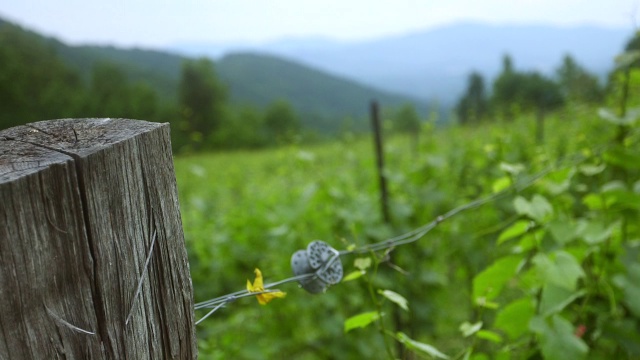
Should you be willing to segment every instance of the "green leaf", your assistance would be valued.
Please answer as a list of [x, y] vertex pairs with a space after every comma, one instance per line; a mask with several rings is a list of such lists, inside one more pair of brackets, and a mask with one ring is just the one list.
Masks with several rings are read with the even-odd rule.
[[510, 255], [502, 258], [496, 261], [483, 271], [474, 277], [473, 282], [473, 296], [476, 302], [481, 301], [485, 302], [493, 299], [497, 297], [501, 291], [505, 283], [514, 276], [518, 267], [522, 260], [520, 256], [516, 255]]
[[621, 146], [617, 146], [609, 149], [603, 154], [603, 158], [607, 163], [631, 170], [635, 170], [640, 169], [640, 154], [632, 149]]
[[640, 358], [640, 333], [638, 333], [637, 328], [636, 321], [632, 319], [628, 318], [627, 319], [623, 319], [605, 322], [602, 327], [603, 332], [602, 333], [603, 337], [609, 340], [619, 344], [628, 352], [630, 358]]
[[525, 169], [524, 165], [520, 164], [510, 164], [505, 162], [501, 162], [499, 165], [500, 169], [505, 172], [512, 175], [517, 175]]
[[438, 350], [438, 349], [431, 345], [416, 341], [410, 338], [405, 334], [401, 332], [396, 333], [397, 340], [403, 344], [408, 348], [412, 350], [420, 352], [431, 356], [435, 358], [445, 359], [449, 359], [449, 356], [446, 355]]
[[346, 275], [342, 280], [342, 282], [352, 281], [361, 277], [367, 272], [363, 270], [356, 270]]
[[591, 210], [602, 210], [606, 209], [606, 204], [605, 200], [601, 195], [592, 193], [589, 193], [583, 197], [582, 202]]
[[462, 333], [464, 337], [468, 337], [474, 334], [479, 331], [482, 327], [483, 323], [481, 321], [474, 324], [465, 321], [465, 322], [460, 325], [459, 329]]
[[640, 210], [640, 194], [635, 192], [624, 189], [615, 189], [613, 190], [607, 190], [603, 195], [605, 204], [607, 208], [616, 208], [627, 209]]
[[531, 215], [536, 221], [541, 222], [549, 216], [553, 214], [553, 209], [551, 205], [546, 198], [537, 194], [533, 196], [531, 203], [532, 209], [532, 213]]
[[576, 231], [574, 226], [569, 221], [565, 220], [556, 219], [547, 224], [546, 227], [549, 231], [554, 240], [560, 245], [563, 245], [576, 238]]
[[552, 172], [545, 177], [543, 184], [546, 189], [553, 195], [557, 195], [564, 192], [570, 187], [571, 179], [575, 173], [575, 167], [568, 167], [563, 169]]
[[487, 330], [481, 330], [477, 332], [476, 337], [481, 339], [490, 341], [496, 343], [501, 343], [503, 340], [501, 336], [498, 333]]
[[476, 299], [475, 303], [477, 306], [485, 308], [494, 310], [499, 308], [499, 304], [495, 302], [489, 301], [486, 298], [482, 297], [481, 297]]
[[428, 270], [424, 271], [421, 271], [419, 277], [419, 282], [427, 285], [438, 286], [444, 286], [448, 284], [448, 278], [443, 274], [439, 272]]
[[587, 293], [585, 290], [575, 291], [568, 290], [567, 288], [558, 286], [554, 284], [547, 283], [543, 286], [542, 295], [539, 312], [545, 316], [560, 312], [567, 306], [577, 299], [583, 296]]
[[538, 194], [533, 196], [532, 201], [527, 201], [524, 197], [519, 196], [514, 199], [514, 207], [517, 213], [521, 215], [525, 215], [529, 217], [539, 223], [544, 222], [549, 216], [553, 214], [553, 209], [551, 205], [546, 198]]
[[623, 191], [627, 189], [626, 185], [623, 181], [619, 180], [613, 180], [615, 181], [610, 181], [606, 183], [601, 186], [601, 193], [605, 193], [613, 191]]
[[514, 253], [523, 253], [528, 251], [536, 247], [540, 241], [538, 240], [544, 235], [544, 231], [542, 229], [538, 229], [538, 230], [524, 234], [518, 242], [518, 245], [514, 247]]
[[532, 222], [527, 220], [519, 220], [503, 231], [499, 236], [497, 240], [497, 245], [499, 245], [506, 241], [517, 237], [527, 232], [532, 225]]
[[403, 310], [408, 311], [408, 301], [401, 295], [393, 291], [389, 290], [378, 290], [378, 293], [382, 295], [402, 308]]
[[354, 260], [354, 265], [357, 269], [361, 270], [365, 270], [371, 266], [372, 262], [372, 261], [370, 257], [359, 257]]
[[473, 347], [472, 349], [471, 347], [466, 350], [464, 355], [462, 359], [463, 360], [470, 360], [473, 353]]
[[495, 194], [501, 191], [506, 189], [512, 185], [512, 181], [510, 177], [505, 176], [500, 178], [499, 178], [493, 182], [492, 186], [492, 190]]
[[553, 315], [550, 319], [539, 316], [533, 318], [530, 323], [530, 329], [540, 336], [541, 349], [545, 359], [553, 360], [576, 359], [581, 359], [585, 358], [589, 349], [583, 340], [574, 335], [574, 329], [571, 323], [559, 315]]
[[605, 227], [605, 226], [601, 221], [593, 220], [588, 222], [582, 232], [582, 237], [585, 243], [592, 245], [598, 244], [603, 242], [611, 236], [616, 225], [616, 224], [609, 227]]
[[373, 322], [379, 319], [381, 317], [377, 311], [370, 311], [372, 312], [367, 312], [356, 315], [349, 318], [345, 320], [344, 325], [344, 331], [345, 333], [357, 328], [363, 328], [367, 326]]
[[640, 112], [638, 108], [627, 109], [625, 116], [621, 117], [614, 113], [611, 109], [605, 108], [600, 108], [598, 111], [598, 115], [603, 119], [617, 125], [631, 125], [635, 123], [640, 117]]
[[586, 176], [592, 176], [596, 175], [600, 173], [606, 169], [606, 164], [602, 163], [604, 164], [597, 165], [587, 164], [583, 164], [579, 166], [579, 171]]
[[577, 280], [585, 275], [585, 274], [582, 268], [575, 258], [569, 253], [562, 251], [558, 251], [553, 258], [543, 253], [539, 253], [534, 257], [532, 261], [536, 267], [538, 273], [544, 282], [551, 283], [571, 291], [575, 291], [577, 284]]
[[549, 231], [556, 243], [560, 245], [564, 245], [574, 240], [586, 225], [584, 221], [575, 222], [565, 219], [555, 219], [547, 224], [545, 226]]
[[507, 305], [496, 315], [496, 319], [494, 325], [497, 328], [505, 332], [510, 339], [514, 340], [528, 332], [528, 324], [535, 313], [535, 309], [531, 299], [527, 297], [517, 300]]
[[527, 215], [532, 212], [531, 211], [531, 206], [529, 202], [523, 197], [522, 196], [518, 196], [513, 200], [513, 204], [515, 209], [518, 214], [523, 215]]
[[634, 315], [640, 317], [640, 264], [634, 263], [627, 267], [627, 274], [619, 274], [613, 277], [614, 284], [622, 290], [624, 295], [624, 302], [629, 308]]

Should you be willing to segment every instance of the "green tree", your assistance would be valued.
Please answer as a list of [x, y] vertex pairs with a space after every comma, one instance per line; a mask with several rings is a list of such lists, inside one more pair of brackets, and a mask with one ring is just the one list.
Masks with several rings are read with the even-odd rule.
[[640, 31], [637, 31], [627, 43], [622, 53], [616, 57], [616, 66], [610, 74], [607, 89], [607, 104], [612, 107], [617, 109], [617, 114], [620, 121], [618, 128], [617, 142], [622, 142], [627, 136], [630, 130], [628, 124], [632, 119], [628, 118], [628, 108], [640, 106]]
[[[640, 51], [640, 30], [638, 30], [631, 38], [627, 43], [625, 47], [625, 51]], [[640, 66], [640, 59], [636, 59], [636, 66]]]
[[74, 116], [78, 115], [79, 95], [84, 91], [79, 75], [66, 67], [51, 48], [39, 37], [7, 22], [0, 22], [0, 129], [40, 120]]
[[397, 132], [409, 134], [411, 138], [411, 147], [414, 154], [418, 154], [419, 146], [420, 127], [421, 123], [420, 118], [415, 108], [412, 104], [405, 104], [396, 112], [393, 124], [393, 129]]
[[159, 113], [159, 107], [158, 96], [156, 92], [150, 85], [140, 82], [132, 85], [121, 67], [111, 63], [99, 63], [93, 68], [90, 88], [86, 102], [83, 116], [106, 117], [117, 117], [137, 119], [151, 121], [156, 121]]
[[498, 110], [506, 120], [512, 120], [515, 112], [520, 111], [535, 112], [537, 121], [536, 139], [540, 142], [543, 140], [544, 128], [544, 118], [548, 112], [556, 109], [564, 104], [564, 98], [559, 85], [537, 72], [523, 73], [514, 71], [511, 59], [507, 54], [503, 59], [503, 70], [493, 83], [493, 90], [492, 105]]
[[603, 98], [603, 92], [596, 76], [592, 75], [576, 62], [570, 54], [564, 56], [562, 64], [556, 71], [556, 75], [558, 79], [560, 88], [567, 101], [574, 103], [581, 103], [592, 104], [600, 102]]
[[[612, 80], [610, 77], [612, 92], [617, 92], [621, 94], [616, 94], [615, 98], [619, 99], [619, 117], [626, 117], [627, 105], [637, 106], [639, 97], [637, 95], [640, 91], [640, 85], [637, 80], [640, 75], [640, 31], [637, 31], [631, 39], [627, 43], [623, 53], [616, 58], [616, 68], [612, 74]], [[635, 101], [628, 101], [635, 98]], [[634, 96], [629, 96], [632, 94], [637, 94]]]
[[300, 120], [291, 106], [286, 100], [280, 99], [269, 105], [265, 112], [264, 119], [264, 126], [267, 139], [272, 143], [278, 143], [283, 142], [287, 143], [293, 141], [295, 137], [300, 131]]
[[191, 149], [189, 141], [187, 129], [188, 129], [188, 125], [181, 116], [181, 112], [176, 102], [159, 102], [155, 116], [156, 121], [166, 123], [170, 123], [171, 129], [171, 142], [173, 153], [183, 153]]
[[472, 72], [469, 76], [467, 90], [456, 106], [456, 111], [460, 124], [473, 123], [477, 123], [487, 116], [488, 110], [488, 102], [485, 90], [484, 79], [478, 72]]
[[564, 100], [559, 85], [547, 78], [537, 72], [534, 72], [523, 75], [523, 86], [521, 89], [522, 94], [523, 106], [526, 110], [535, 111], [537, 123], [536, 138], [538, 142], [542, 142], [544, 135], [544, 120], [545, 116], [548, 112], [558, 108], [564, 104]]
[[394, 126], [394, 130], [405, 133], [417, 133], [420, 129], [420, 118], [415, 108], [412, 104], [407, 103], [402, 106], [397, 112], [395, 117]]
[[101, 117], [121, 117], [126, 118], [131, 117], [130, 104], [130, 93], [127, 79], [123, 71], [117, 65], [109, 63], [99, 63], [93, 68], [87, 107], [88, 116]]
[[139, 82], [135, 84], [130, 88], [131, 96], [130, 101], [132, 118], [150, 121], [158, 121], [157, 119], [159, 112], [159, 105], [158, 94], [151, 86], [146, 83]]
[[522, 74], [514, 72], [512, 58], [508, 54], [503, 56], [503, 67], [501, 72], [494, 82], [493, 84], [492, 105], [501, 115], [504, 120], [512, 121], [516, 112], [519, 111], [519, 105], [521, 104], [522, 92]]
[[233, 113], [229, 115], [224, 125], [214, 135], [216, 145], [225, 148], [258, 148], [266, 145], [267, 141], [264, 126], [264, 118], [263, 113], [251, 106], [243, 106], [235, 109]]
[[183, 62], [178, 90], [179, 103], [185, 123], [184, 130], [188, 132], [195, 148], [201, 148], [204, 144], [204, 140], [212, 137], [214, 132], [220, 129], [224, 122], [227, 99], [227, 92], [225, 88], [217, 79], [213, 62], [205, 57], [195, 60], [187, 60]]

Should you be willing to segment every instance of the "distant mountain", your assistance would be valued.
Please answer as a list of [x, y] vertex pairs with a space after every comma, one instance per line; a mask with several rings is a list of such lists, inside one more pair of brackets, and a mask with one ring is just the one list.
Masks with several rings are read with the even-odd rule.
[[101, 62], [107, 62], [117, 65], [128, 77], [132, 81], [142, 81], [154, 88], [162, 97], [174, 99], [176, 95], [176, 85], [179, 78], [181, 64], [186, 56], [164, 51], [160, 51], [141, 49], [124, 49], [107, 46], [70, 46], [52, 37], [48, 37], [0, 18], [0, 30], [6, 27], [30, 36], [33, 42], [40, 42], [45, 44], [71, 69], [78, 72], [88, 82], [94, 66]]
[[247, 53], [238, 53], [225, 56], [217, 62], [217, 69], [220, 77], [229, 87], [233, 102], [243, 102], [260, 106], [265, 106], [278, 99], [286, 99], [295, 105], [305, 115], [317, 119], [331, 119], [341, 113], [341, 119], [345, 117], [362, 118], [367, 116], [370, 101], [375, 98], [383, 105], [396, 107], [408, 102], [418, 102], [406, 96], [398, 96], [334, 76], [318, 70], [273, 56]]
[[93, 68], [97, 63], [106, 62], [118, 65], [127, 75], [131, 81], [138, 81], [146, 83], [158, 92], [161, 97], [171, 100], [177, 99], [177, 84], [179, 80], [181, 65], [185, 57], [181, 55], [159, 51], [134, 48], [130, 49], [124, 49], [107, 46], [69, 46], [58, 41], [54, 41], [55, 47], [58, 54], [70, 67], [80, 72], [88, 81]]
[[217, 59], [222, 57], [227, 54], [241, 52], [288, 54], [291, 52], [295, 53], [300, 51], [319, 50], [326, 50], [339, 46], [343, 43], [325, 37], [309, 36], [307, 37], [287, 37], [279, 39], [275, 41], [265, 43], [255, 42], [232, 42], [212, 43], [200, 41], [196, 42], [185, 41], [172, 45], [167, 49], [181, 54], [194, 57], [205, 56]]
[[176, 44], [171, 50], [192, 54], [196, 53], [216, 56], [238, 49], [259, 51], [278, 55], [379, 88], [423, 99], [435, 98], [446, 104], [452, 104], [463, 92], [468, 74], [472, 71], [478, 71], [490, 81], [500, 70], [502, 57], [506, 52], [511, 55], [518, 70], [538, 70], [550, 75], [560, 65], [562, 57], [568, 53], [589, 70], [601, 76], [611, 69], [614, 56], [621, 51], [626, 41], [632, 34], [632, 29], [609, 29], [591, 26], [565, 27], [538, 25], [511, 25], [497, 26], [475, 23], [460, 23], [415, 33], [362, 42], [340, 42], [314, 38], [305, 41], [299, 38], [263, 44], [222, 44], [209, 46], [204, 44]]
[[[382, 105], [394, 106], [417, 101], [411, 97], [396, 95], [332, 75], [292, 61], [284, 60], [272, 55], [262, 55], [247, 53], [236, 53], [222, 58], [215, 62], [217, 76], [228, 86], [232, 103], [255, 106], [261, 108], [276, 100], [286, 99], [303, 118], [304, 124], [317, 129], [327, 131], [337, 131], [346, 117], [351, 117], [362, 122], [368, 117], [368, 103], [373, 99], [377, 99]], [[78, 72], [85, 80], [89, 82], [94, 66], [99, 63], [107, 62], [117, 65], [127, 75], [130, 80], [144, 82], [157, 91], [165, 101], [176, 101], [182, 61], [187, 57], [168, 52], [142, 49], [126, 49], [107, 46], [70, 46], [53, 38], [49, 38], [17, 26], [0, 18], [0, 29], [4, 26], [12, 26], [30, 34], [35, 41], [44, 41], [69, 68]], [[417, 106], [422, 112], [424, 107]]]
[[[215, 62], [217, 76], [228, 87], [232, 103], [247, 105], [263, 108], [275, 100], [284, 99], [291, 103], [295, 110], [305, 117], [307, 125], [324, 130], [335, 130], [345, 117], [364, 118], [368, 113], [368, 103], [375, 98], [383, 105], [395, 107], [405, 103], [419, 103], [416, 99], [405, 96], [395, 95], [366, 86], [290, 61], [275, 56], [247, 53], [237, 53], [226, 56]], [[119, 65], [132, 80], [145, 82], [153, 86], [160, 94], [172, 99], [176, 99], [182, 61], [186, 58], [173, 54], [149, 50], [91, 46], [69, 47], [60, 43], [58, 47], [59, 54], [68, 64], [89, 76], [94, 63], [107, 61]]]
[[[345, 117], [364, 118], [368, 113], [368, 103], [373, 99], [377, 99], [381, 104], [394, 107], [407, 103], [417, 103], [417, 100], [406, 96], [395, 95], [366, 86], [291, 61], [287, 61], [272, 55], [263, 55], [247, 53], [238, 53], [225, 56], [215, 63], [217, 76], [229, 88], [230, 98], [233, 103], [263, 108], [275, 100], [284, 99], [291, 103], [294, 109], [304, 117], [307, 125], [322, 130], [335, 131]], [[89, 76], [94, 63], [106, 61], [119, 65], [132, 80], [149, 83], [162, 95], [175, 99], [182, 63], [185, 57], [170, 53], [139, 49], [123, 49], [111, 47], [86, 46], [72, 47], [59, 43], [58, 50], [60, 55], [68, 64]]]

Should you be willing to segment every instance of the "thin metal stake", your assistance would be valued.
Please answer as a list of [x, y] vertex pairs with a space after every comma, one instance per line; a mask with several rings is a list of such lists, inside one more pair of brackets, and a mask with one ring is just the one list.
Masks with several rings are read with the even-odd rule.
[[379, 107], [377, 101], [371, 101], [371, 116], [372, 126], [374, 134], [374, 138], [376, 157], [377, 162], [376, 162], [378, 174], [380, 190], [381, 213], [385, 223], [389, 224], [391, 219], [390, 218], [388, 203], [388, 194], [386, 178], [384, 171], [384, 156], [382, 134], [379, 113]]

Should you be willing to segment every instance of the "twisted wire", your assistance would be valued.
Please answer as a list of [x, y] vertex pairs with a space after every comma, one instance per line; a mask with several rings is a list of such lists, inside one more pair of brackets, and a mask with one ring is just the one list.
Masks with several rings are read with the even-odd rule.
[[[264, 285], [265, 290], [261, 292], [251, 292], [247, 290], [239, 291], [195, 304], [194, 309], [212, 309], [195, 324], [198, 324], [218, 310], [227, 304], [241, 298], [279, 291], [271, 288], [287, 283], [309, 279], [314, 279], [339, 257], [354, 254], [359, 254], [382, 251], [418, 241], [442, 222], [468, 210], [475, 209], [510, 194], [518, 193], [531, 186], [540, 179], [557, 169], [562, 168], [559, 164], [568, 163], [572, 166], [584, 161], [589, 157], [579, 154], [572, 159], [566, 159], [550, 166], [526, 180], [512, 185], [492, 195], [478, 199], [457, 207], [437, 217], [432, 221], [409, 232], [389, 239], [348, 250], [336, 251], [333, 257], [328, 260], [326, 264], [313, 273], [290, 277], [282, 280]], [[594, 151], [596, 153], [603, 151], [604, 147]]]

